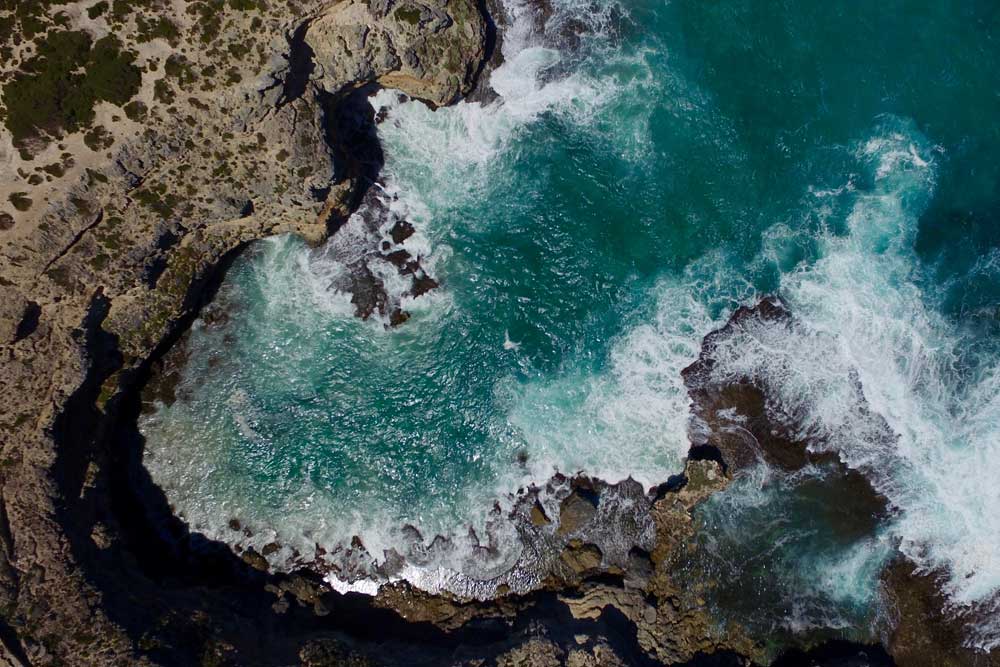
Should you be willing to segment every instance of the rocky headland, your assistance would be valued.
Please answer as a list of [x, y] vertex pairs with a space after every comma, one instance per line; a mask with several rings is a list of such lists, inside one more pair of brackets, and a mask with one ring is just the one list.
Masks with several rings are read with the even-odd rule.
[[[499, 64], [501, 8], [469, 0], [404, 0], [269, 2], [258, 0], [129, 0], [0, 2], [0, 287], [0, 388], [6, 398], [0, 421], [0, 665], [744, 665], [773, 657], [762, 639], [714, 618], [697, 582], [678, 575], [694, 530], [691, 510], [761, 456], [777, 466], [800, 467], [811, 455], [803, 443], [790, 443], [764, 409], [766, 389], [752, 380], [718, 388], [706, 380], [713, 342], [755, 317], [791, 318], [775, 300], [736, 313], [726, 328], [707, 337], [702, 357], [686, 374], [698, 419], [706, 426], [683, 471], [656, 489], [584, 478], [557, 478], [520, 496], [513, 519], [531, 555], [481, 588], [428, 594], [390, 576], [375, 597], [335, 593], [323, 580], [324, 571], [307, 557], [293, 571], [275, 571], [262, 553], [234, 551], [187, 529], [141, 466], [142, 443], [135, 426], [144, 387], [169, 397], [171, 368], [181, 362], [183, 333], [208, 301], [231, 259], [259, 237], [293, 233], [318, 246], [350, 224], [370, 244], [339, 288], [351, 293], [358, 316], [403, 326], [408, 315], [378, 281], [381, 270], [399, 271], [416, 297], [437, 284], [400, 245], [411, 231], [403, 219], [385, 229], [385, 196], [378, 187], [382, 156], [367, 95], [386, 86], [431, 106], [493, 98], [482, 73]], [[943, 617], [934, 579], [900, 562], [883, 578], [899, 613], [883, 640], [902, 665], [991, 664], [961, 648], [955, 620]], [[842, 665], [860, 656], [885, 665], [889, 657], [873, 648], [819, 644], [787, 658]], [[720, 414], [731, 407], [748, 416], [755, 444], [725, 428]], [[892, 510], [846, 468], [843, 475], [879, 512]]]

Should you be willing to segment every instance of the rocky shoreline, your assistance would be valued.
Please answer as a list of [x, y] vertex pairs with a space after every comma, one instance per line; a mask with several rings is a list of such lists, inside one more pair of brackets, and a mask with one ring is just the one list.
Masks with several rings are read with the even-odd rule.
[[[0, 665], [624, 665], [685, 664], [744, 665], [771, 657], [739, 628], [719, 627], [692, 584], [676, 579], [675, 566], [693, 529], [691, 509], [750, 462], [735, 444], [713, 438], [696, 444], [684, 472], [651, 493], [630, 482], [613, 485], [585, 478], [552, 480], [560, 520], [529, 492], [518, 507], [529, 542], [547, 557], [531, 561], [532, 585], [498, 579], [489, 596], [430, 594], [401, 583], [386, 584], [375, 598], [337, 594], [310, 568], [274, 573], [259, 559], [193, 533], [175, 516], [141, 464], [142, 443], [136, 431], [142, 389], [212, 296], [230, 262], [256, 238], [294, 232], [317, 246], [374, 197], [382, 156], [372, 131], [375, 118], [365, 99], [374, 86], [394, 87], [435, 107], [469, 95], [489, 99], [481, 74], [499, 63], [498, 34], [486, 6], [469, 1], [346, 2], [340, 3], [136, 2], [97, 14], [80, 4], [40, 6], [17, 20], [102, 36], [117, 34], [141, 71], [135, 99], [121, 107], [99, 100], [90, 128], [44, 128], [28, 138], [1, 133], [0, 277], [0, 386], [8, 400], [0, 416]], [[933, 579], [899, 565], [885, 576], [900, 614], [887, 645], [899, 664], [992, 664], [960, 649], [955, 628], [942, 616]], [[390, 325], [404, 324], [405, 312], [379, 291], [368, 261], [386, 262], [413, 279], [413, 292], [433, 287], [417, 258], [394, 255], [396, 248], [375, 246], [350, 285], [359, 316], [383, 315]], [[876, 649], [824, 645], [800, 656], [821, 665], [866, 651], [873, 664], [888, 664]], [[696, 385], [697, 368], [690, 373], [693, 397], [708, 425], [731, 391]], [[11, 45], [4, 82], [34, 51], [21, 42]], [[760, 399], [744, 386], [736, 390], [739, 406], [759, 409]], [[769, 303], [738, 313], [732, 319], [773, 315]], [[623, 496], [641, 508], [637, 513], [607, 512]], [[393, 225], [398, 244], [407, 230]], [[924, 635], [928, 622], [942, 631]]]

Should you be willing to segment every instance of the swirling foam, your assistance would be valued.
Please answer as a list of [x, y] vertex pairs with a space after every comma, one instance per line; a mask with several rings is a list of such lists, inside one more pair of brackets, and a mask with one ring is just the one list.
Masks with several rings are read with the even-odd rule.
[[[934, 296], [923, 289], [921, 269], [914, 249], [918, 220], [935, 189], [937, 151], [909, 122], [887, 117], [873, 137], [856, 147], [856, 157], [868, 179], [854, 190], [845, 235], [827, 234], [818, 239], [819, 260], [782, 275], [781, 292], [800, 324], [791, 328], [764, 325], [724, 346], [716, 372], [720, 380], [750, 375], [762, 378], [776, 395], [776, 407], [801, 424], [803, 438], [817, 437], [849, 465], [865, 473], [898, 511], [890, 529], [903, 553], [925, 570], [946, 573], [945, 591], [957, 612], [973, 610], [983, 622], [973, 629], [969, 641], [985, 650], [1000, 645], [1000, 625], [995, 621], [1000, 578], [1000, 492], [993, 470], [1000, 460], [1000, 377], [995, 361], [969, 357], [960, 327], [934, 309]], [[858, 402], [857, 381], [870, 411]], [[885, 437], [883, 418], [893, 436]]]

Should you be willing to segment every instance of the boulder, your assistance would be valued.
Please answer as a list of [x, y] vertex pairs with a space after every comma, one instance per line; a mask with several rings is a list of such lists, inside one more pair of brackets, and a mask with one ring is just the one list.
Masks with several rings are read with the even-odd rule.
[[437, 107], [454, 102], [473, 88], [485, 51], [486, 24], [482, 14], [473, 0], [425, 0], [405, 0], [401, 2], [346, 0], [330, 7], [309, 24], [304, 41], [311, 48], [316, 68], [313, 79], [329, 94], [342, 95], [361, 85], [376, 81], [386, 87], [395, 88]]

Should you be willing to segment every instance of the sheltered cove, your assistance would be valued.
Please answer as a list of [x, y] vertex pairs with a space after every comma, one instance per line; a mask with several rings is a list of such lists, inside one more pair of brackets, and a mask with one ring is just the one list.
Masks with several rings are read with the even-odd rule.
[[[352, 28], [351, 17], [332, 12], [302, 21], [286, 15], [271, 28], [286, 50], [269, 64], [270, 87], [239, 86], [222, 104], [254, 102], [238, 121], [247, 139], [284, 158], [281, 171], [316, 170], [299, 191], [276, 193], [260, 175], [252, 195], [235, 191], [213, 203], [210, 211], [179, 224], [167, 211], [181, 186], [162, 167], [187, 152], [168, 135], [123, 146], [99, 179], [88, 175], [34, 227], [28, 219], [13, 224], [18, 245], [2, 259], [0, 277], [13, 296], [3, 304], [3, 388], [33, 402], [6, 413], [0, 565], [5, 623], [0, 635], [12, 664], [130, 664], [138, 659], [154, 664], [432, 664], [478, 660], [501, 664], [699, 664], [710, 653], [725, 664], [772, 657], [737, 629], [719, 631], [692, 589], [673, 579], [671, 569], [688, 533], [691, 508], [749, 462], [737, 442], [697, 442], [684, 474], [651, 493], [627, 483], [612, 486], [589, 479], [557, 480], [563, 487], [561, 521], [546, 529], [559, 534], [550, 571], [534, 591], [495, 589], [496, 599], [480, 601], [423, 593], [402, 583], [387, 585], [374, 599], [336, 594], [307, 568], [288, 573], [270, 572], [258, 554], [234, 555], [226, 545], [208, 541], [179, 522], [140, 464], [142, 444], [134, 430], [142, 388], [212, 295], [230, 261], [255, 238], [290, 231], [318, 244], [355, 210], [378, 172], [379, 153], [362, 100], [373, 85], [393, 86], [440, 106], [472, 92], [495, 48], [491, 19], [469, 1], [416, 8], [340, 5], [342, 11], [369, 11], [363, 20], [388, 26], [383, 49], [361, 55], [326, 37]], [[958, 629], [938, 615], [933, 582], [900, 562], [886, 574], [901, 615], [886, 641], [898, 664], [968, 664]], [[642, 497], [656, 535], [615, 556], [584, 538], [602, 498], [618, 493]], [[698, 367], [711, 359], [711, 339], [688, 376], [696, 406], [708, 423], [728, 399], [763, 421], [759, 386], [707, 387], [698, 384]], [[441, 41], [414, 51], [418, 67], [378, 59], [427, 31]], [[753, 309], [740, 309], [727, 325], [731, 330], [747, 318], [790, 316], [771, 300]], [[192, 103], [195, 124], [229, 122], [232, 108], [202, 109]], [[316, 61], [341, 63], [354, 57], [346, 78], [314, 75]], [[523, 524], [543, 528], [550, 521], [526, 495]], [[135, 253], [94, 263], [99, 247], [135, 247]], [[816, 650], [817, 659], [860, 648], [826, 644]], [[775, 425], [760, 421], [756, 439], [765, 444]], [[359, 313], [387, 307], [376, 296]], [[765, 455], [785, 457], [788, 450], [765, 447]], [[941, 630], [926, 634], [928, 617]], [[871, 647], [873, 661], [886, 658]]]

